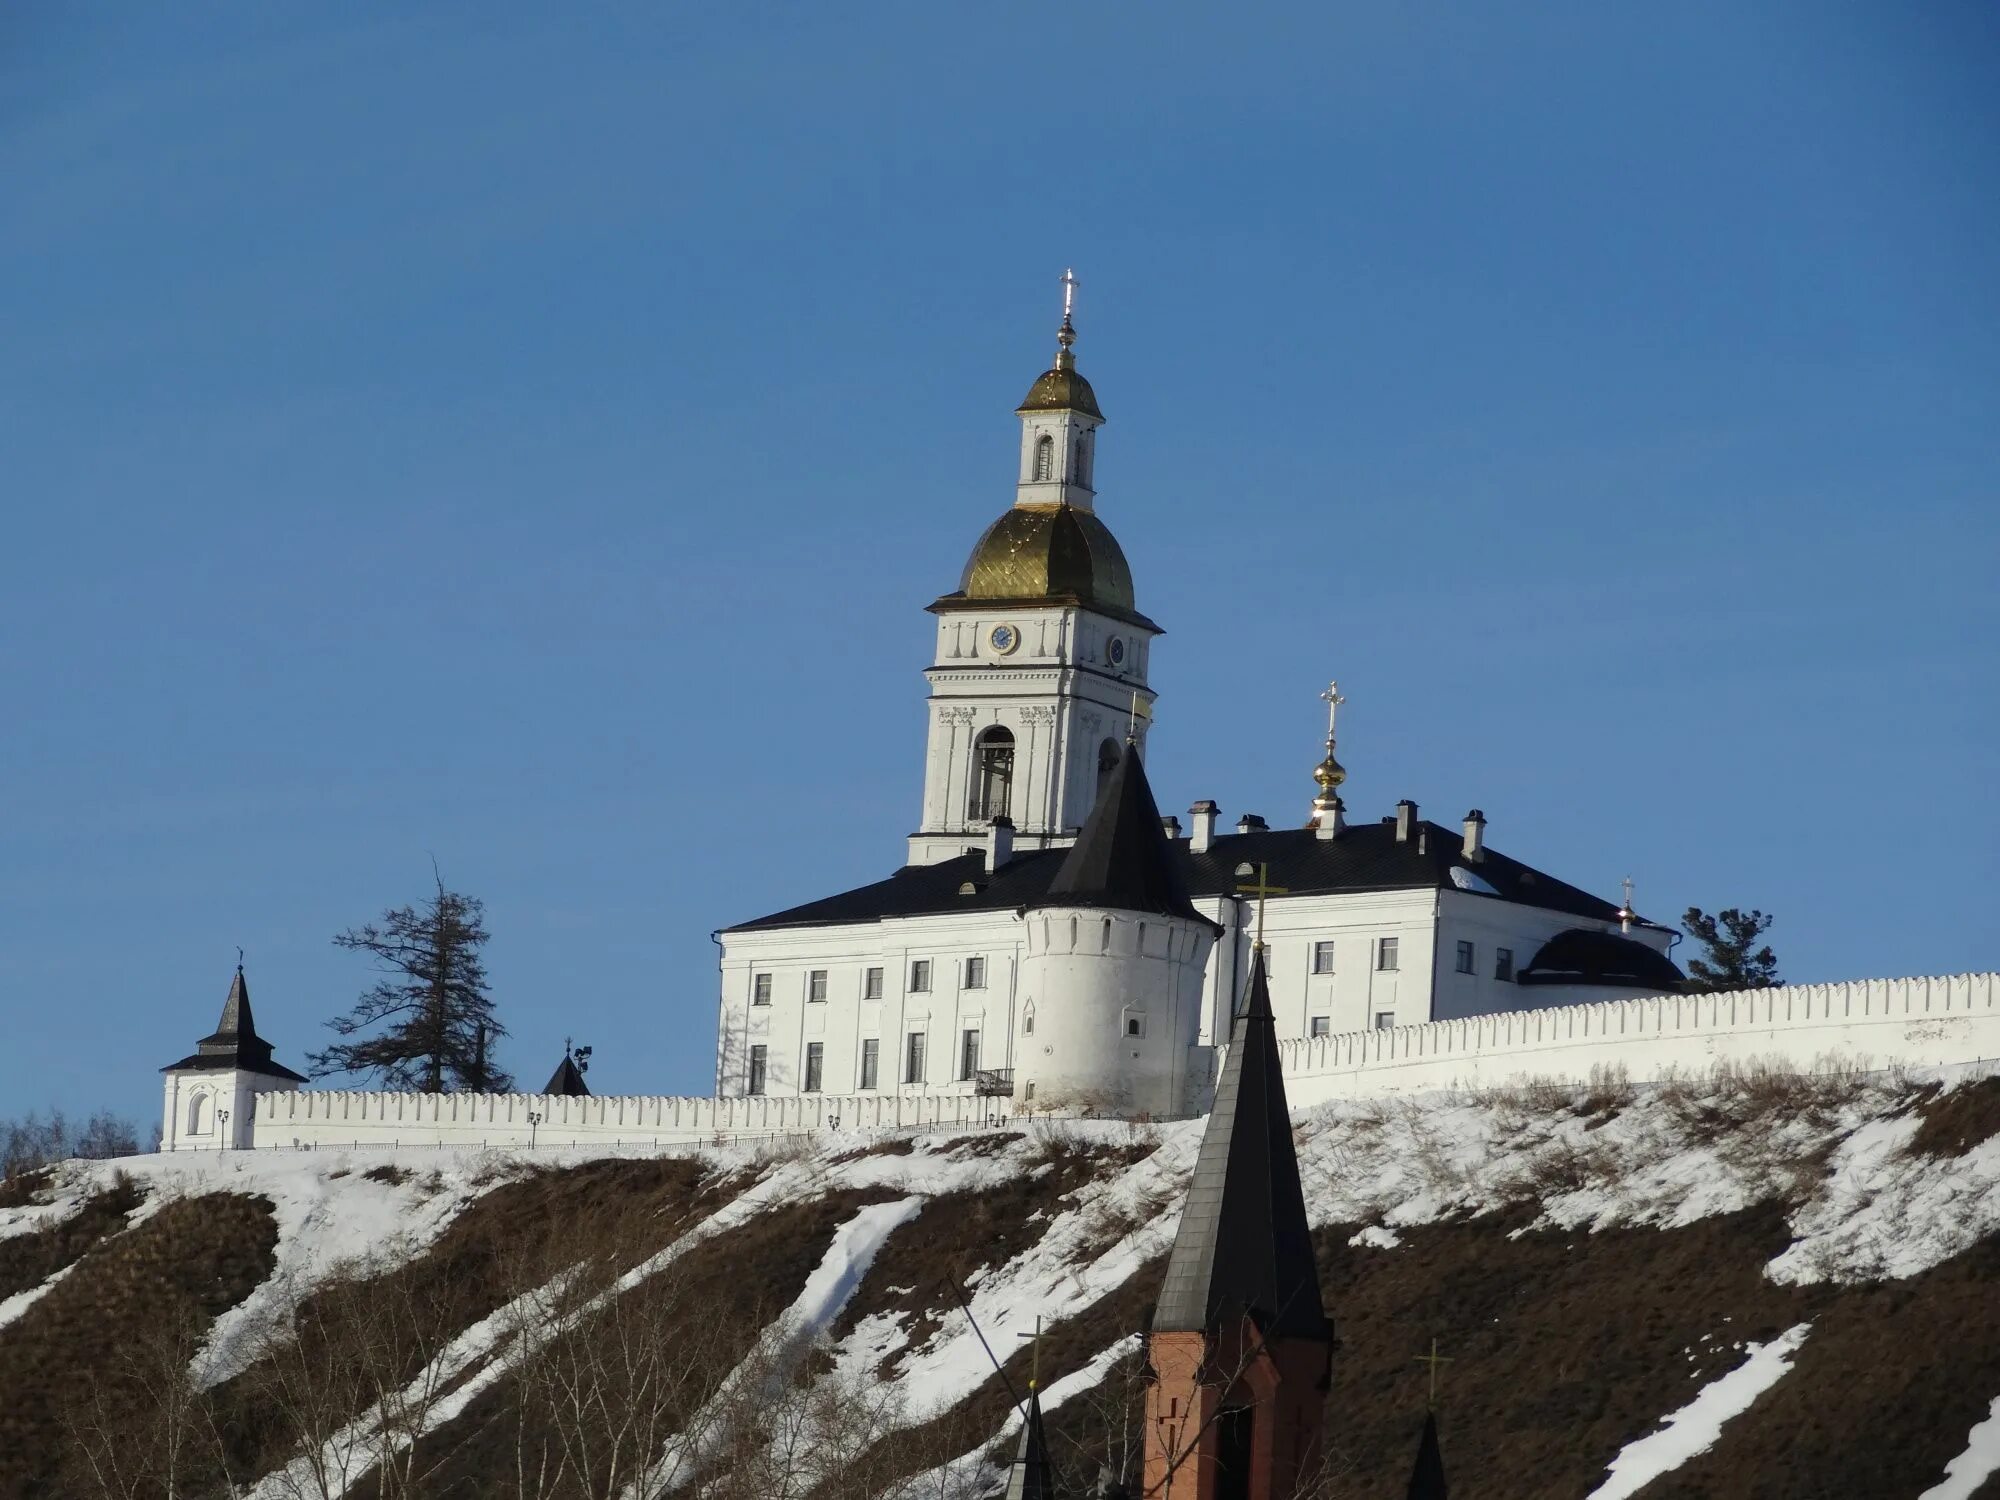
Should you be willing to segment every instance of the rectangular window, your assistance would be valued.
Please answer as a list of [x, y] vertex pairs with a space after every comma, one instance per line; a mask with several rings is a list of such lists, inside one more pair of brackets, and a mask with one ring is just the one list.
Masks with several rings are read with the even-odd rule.
[[806, 1050], [805, 1073], [803, 1091], [809, 1093], [816, 1093], [822, 1090], [824, 1042], [809, 1042]]
[[928, 993], [931, 988], [931, 964], [929, 960], [916, 960], [911, 963], [909, 990], [914, 993]]
[[1383, 937], [1378, 940], [1376, 968], [1379, 971], [1396, 971], [1399, 967], [1399, 939], [1395, 937]]
[[1374, 1030], [1385, 1030], [1392, 1029], [1395, 1024], [1394, 1012], [1384, 1011], [1375, 1013], [1373, 1020]]
[[1504, 947], [1496, 949], [1495, 964], [1495, 979], [1505, 982], [1514, 982], [1514, 957], [1513, 950]]
[[970, 1081], [978, 1070], [981, 1032], [977, 1029], [966, 1029], [962, 1035], [962, 1043], [960, 1081]]
[[748, 1084], [746, 1092], [751, 1095], [761, 1095], [765, 1093], [767, 1070], [768, 1046], [764, 1044], [753, 1044], [750, 1049]]
[[906, 1040], [905, 1083], [920, 1083], [924, 1081], [925, 1068], [926, 1034], [922, 1032], [910, 1032]]
[[827, 1000], [828, 982], [828, 971], [816, 968], [808, 973], [807, 999], [809, 1003], [823, 1003]]
[[1316, 974], [1331, 974], [1334, 970], [1335, 943], [1329, 939], [1313, 942], [1312, 949], [1312, 972]]
[[866, 969], [864, 979], [863, 1000], [880, 1000], [884, 995], [884, 969], [878, 965]]
[[1309, 1029], [1310, 1036], [1316, 1038], [1330, 1036], [1330, 1016], [1314, 1016], [1310, 1018]]
[[758, 1006], [767, 1006], [771, 1003], [772, 989], [772, 975], [768, 973], [758, 973], [753, 976], [753, 985], [752, 1004]]
[[1473, 941], [1459, 940], [1456, 944], [1456, 972], [1463, 974], [1473, 974], [1475, 970], [1475, 949]]
[[879, 1039], [869, 1038], [862, 1041], [861, 1061], [859, 1089], [871, 1091], [878, 1089], [879, 1069]]
[[984, 988], [986, 983], [986, 959], [982, 956], [967, 957], [965, 962], [964, 987], [968, 989]]

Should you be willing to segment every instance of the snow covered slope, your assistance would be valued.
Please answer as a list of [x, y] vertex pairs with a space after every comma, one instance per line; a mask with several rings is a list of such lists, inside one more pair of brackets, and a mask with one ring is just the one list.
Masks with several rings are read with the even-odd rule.
[[[0, 1495], [116, 1493], [121, 1466], [173, 1471], [178, 1493], [316, 1494], [971, 1495], [993, 1493], [1016, 1394], [1036, 1358], [1066, 1479], [1077, 1487], [1137, 1459], [1141, 1326], [1174, 1231], [1202, 1122], [1163, 1125], [1043, 1122], [966, 1135], [805, 1140], [621, 1161], [590, 1152], [272, 1152], [64, 1165], [0, 1212]], [[1420, 1353], [1435, 1336], [1450, 1355], [1442, 1420], [1447, 1465], [1466, 1492], [1497, 1496], [2000, 1495], [2000, 1077], [1793, 1076], [1751, 1069], [1657, 1088], [1544, 1086], [1321, 1107], [1297, 1118], [1300, 1156], [1330, 1310], [1339, 1326], [1325, 1496], [1398, 1492], [1424, 1411]]]

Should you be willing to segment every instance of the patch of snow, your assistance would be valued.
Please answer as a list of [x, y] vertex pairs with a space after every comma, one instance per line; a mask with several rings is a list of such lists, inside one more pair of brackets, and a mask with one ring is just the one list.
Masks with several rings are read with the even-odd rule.
[[1797, 1324], [1766, 1344], [1749, 1344], [1744, 1362], [1705, 1386], [1689, 1404], [1663, 1418], [1663, 1427], [1625, 1446], [1609, 1465], [1610, 1477], [1587, 1500], [1622, 1500], [1637, 1493], [1647, 1484], [1710, 1448], [1719, 1437], [1724, 1423], [1745, 1411], [1791, 1368], [1791, 1359], [1810, 1331], [1810, 1323]]
[[1450, 869], [1450, 878], [1454, 886], [1461, 890], [1490, 895], [1499, 895], [1497, 889], [1489, 882], [1474, 872], [1460, 865], [1453, 865]]
[[1970, 1500], [1988, 1479], [2000, 1472], [2000, 1398], [1995, 1398], [1986, 1417], [1970, 1429], [1966, 1448], [1946, 1466], [1946, 1479], [1922, 1493], [1917, 1500]]
[[[899, 1200], [865, 1206], [836, 1229], [833, 1239], [791, 1307], [775, 1323], [768, 1333], [794, 1349], [805, 1347], [838, 1317], [889, 1235], [918, 1214], [928, 1200], [919, 1194]], [[695, 1471], [712, 1447], [713, 1426], [707, 1419], [708, 1412], [721, 1409], [736, 1396], [744, 1378], [761, 1366], [735, 1370], [718, 1385], [703, 1411], [693, 1417], [641, 1480], [626, 1489], [626, 1500], [642, 1500], [669, 1492], [678, 1476]]]
[[1914, 1114], [1862, 1123], [1835, 1151], [1825, 1189], [1792, 1219], [1795, 1243], [1767, 1266], [1767, 1276], [1782, 1285], [1908, 1278], [1959, 1254], [2000, 1229], [2000, 1137], [1990, 1138], [1959, 1158], [1907, 1154], [1905, 1148], [1920, 1124]]
[[1352, 1236], [1347, 1242], [1350, 1247], [1385, 1249], [1392, 1249], [1397, 1247], [1403, 1242], [1393, 1231], [1384, 1226], [1371, 1225]]
[[38, 1285], [0, 1300], [0, 1329], [4, 1327], [22, 1315], [77, 1267], [79, 1260], [56, 1271]]

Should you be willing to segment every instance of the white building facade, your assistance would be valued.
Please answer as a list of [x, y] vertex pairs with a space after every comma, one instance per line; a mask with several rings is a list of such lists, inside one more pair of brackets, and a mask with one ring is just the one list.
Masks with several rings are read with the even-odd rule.
[[[936, 600], [920, 822], [903, 868], [881, 882], [721, 931], [717, 1096], [912, 1092], [1090, 1095], [1089, 1069], [1130, 1063], [1134, 1048], [1068, 1039], [1075, 1066], [1052, 1065], [1050, 1031], [1082, 1026], [1096, 1039], [1111, 998], [1085, 954], [1056, 961], [1069, 927], [1038, 910], [1131, 741], [1143, 756], [1154, 697], [1147, 678], [1158, 626], [1140, 612], [1124, 553], [1097, 512], [1098, 399], [1074, 364], [1074, 328], [1065, 316], [1057, 357], [1017, 410], [1022, 439], [1014, 503], [976, 542], [956, 590]], [[1207, 1052], [1247, 973], [1255, 905], [1240, 890], [1259, 881], [1276, 888], [1264, 913], [1272, 1000], [1282, 1036], [1303, 1039], [1493, 1013], [1672, 991], [1681, 977], [1666, 956], [1677, 934], [1492, 850], [1479, 812], [1452, 829], [1423, 821], [1408, 801], [1378, 823], [1346, 825], [1331, 731], [1309, 824], [1275, 831], [1253, 816], [1222, 832], [1213, 801], [1164, 822], [1182, 885], [1208, 936], [1175, 935], [1190, 974], [1159, 972], [1147, 983], [1192, 993], [1173, 1038], [1148, 1037], [1152, 1082], [1100, 1080], [1103, 1093], [1156, 1113], [1190, 1107], [1184, 1079], [1205, 1077]], [[1094, 928], [1136, 953], [1141, 913], [1099, 912]], [[1128, 1025], [1134, 975], [1119, 973], [1115, 1024]], [[1147, 936], [1166, 965], [1166, 928], [1155, 918]]]

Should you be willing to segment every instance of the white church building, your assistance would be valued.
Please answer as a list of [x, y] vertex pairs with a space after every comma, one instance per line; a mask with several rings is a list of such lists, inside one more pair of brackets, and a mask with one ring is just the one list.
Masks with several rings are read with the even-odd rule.
[[963, 1129], [1041, 1110], [1171, 1116], [1205, 1110], [1232, 1007], [1244, 990], [1258, 929], [1292, 1104], [1621, 1068], [1637, 1082], [1774, 1056], [1808, 1068], [1827, 1058], [1946, 1067], [2000, 1052], [2000, 973], [1857, 981], [1692, 995], [1669, 955], [1678, 933], [1597, 896], [1510, 857], [1489, 843], [1483, 813], [1440, 825], [1403, 800], [1376, 818], [1347, 821], [1334, 733], [1341, 696], [1330, 686], [1327, 742], [1302, 826], [1279, 829], [1204, 801], [1163, 818], [1145, 772], [1154, 623], [1140, 611], [1127, 560], [1096, 508], [1101, 407], [1074, 360], [1075, 331], [1066, 305], [1056, 358], [1020, 405], [1021, 448], [1014, 503], [978, 537], [956, 589], [937, 599], [920, 820], [903, 865], [876, 882], [723, 929], [715, 1094], [593, 1096], [582, 1075], [587, 1051], [569, 1051], [540, 1094], [455, 1094], [308, 1088], [256, 1030], [240, 965], [215, 1030], [163, 1072], [163, 1150], [586, 1146], [636, 1150], [818, 1130]]
[[1049, 919], [1073, 849], [1116, 780], [1128, 734], [1139, 761], [1151, 723], [1150, 655], [1161, 628], [1139, 610], [1133, 577], [1114, 534], [1097, 512], [1097, 441], [1104, 419], [1092, 387], [1075, 366], [1073, 321], [1066, 307], [1054, 365], [1034, 381], [1019, 409], [1021, 443], [1014, 502], [975, 542], [956, 589], [936, 599], [921, 817], [904, 866], [878, 882], [723, 929], [717, 1087], [719, 1097], [886, 1091], [959, 1092], [1046, 1103], [1050, 1086], [1113, 1106], [1179, 1113], [1198, 1105], [1218, 1024], [1246, 975], [1259, 886], [1264, 888], [1271, 995], [1282, 1037], [1306, 1039], [1501, 1012], [1674, 992], [1684, 978], [1667, 955], [1678, 934], [1498, 851], [1477, 809], [1449, 828], [1426, 820], [1405, 800], [1378, 821], [1347, 822], [1333, 732], [1340, 696], [1330, 687], [1327, 747], [1304, 826], [1273, 829], [1253, 815], [1225, 827], [1215, 801], [1197, 801], [1182, 822], [1150, 813], [1185, 912], [1092, 910]]

